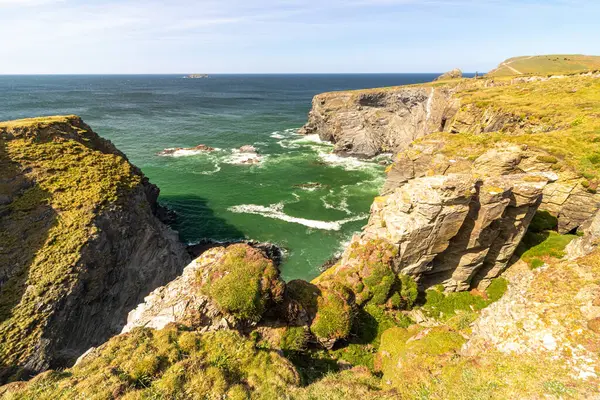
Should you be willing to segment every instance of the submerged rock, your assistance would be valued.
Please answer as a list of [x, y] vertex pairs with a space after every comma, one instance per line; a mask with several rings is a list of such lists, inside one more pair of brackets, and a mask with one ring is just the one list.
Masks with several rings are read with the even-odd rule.
[[252, 145], [245, 145], [239, 148], [239, 152], [244, 153], [258, 153], [257, 149]]
[[191, 153], [195, 153], [210, 152], [215, 151], [215, 148], [202, 144], [193, 147], [185, 148], [180, 147], [174, 148], [168, 148], [161, 151], [156, 155], [165, 156], [170, 156], [179, 154], [183, 155]]

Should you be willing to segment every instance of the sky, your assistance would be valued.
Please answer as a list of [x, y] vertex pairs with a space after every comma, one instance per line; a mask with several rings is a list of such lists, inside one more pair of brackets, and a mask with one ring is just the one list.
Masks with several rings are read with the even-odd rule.
[[469, 72], [490, 70], [506, 58], [521, 55], [578, 53], [600, 55], [600, 1], [596, 0], [298, 0], [86, 0], [0, 0], [0, 74], [215, 73], [307, 73], [442, 72], [457, 67]]

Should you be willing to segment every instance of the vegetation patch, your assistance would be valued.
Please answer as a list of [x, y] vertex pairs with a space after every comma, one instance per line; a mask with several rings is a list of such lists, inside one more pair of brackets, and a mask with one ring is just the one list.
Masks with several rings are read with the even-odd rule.
[[323, 289], [321, 294], [318, 299], [318, 310], [314, 319], [310, 327], [311, 332], [321, 341], [335, 341], [341, 339], [347, 338], [350, 332], [355, 314], [353, 307], [352, 300], [353, 296], [349, 289], [339, 284], [333, 284], [330, 288]]
[[565, 256], [565, 247], [578, 235], [567, 234], [563, 235], [553, 231], [547, 231], [537, 232], [529, 230], [524, 236], [522, 241], [517, 249], [516, 254], [532, 268], [539, 268], [551, 259], [559, 259]]
[[508, 281], [504, 278], [500, 277], [493, 280], [484, 294], [474, 290], [470, 292], [460, 292], [444, 293], [444, 288], [440, 285], [426, 291], [426, 300], [423, 309], [431, 316], [445, 320], [453, 317], [457, 315], [457, 311], [472, 312], [478, 311], [486, 307], [490, 304], [500, 299], [507, 289]]
[[17, 365], [29, 357], [40, 339], [43, 327], [49, 319], [56, 304], [69, 293], [80, 272], [77, 267], [82, 248], [98, 230], [94, 225], [95, 217], [107, 207], [122, 205], [131, 192], [142, 185], [142, 175], [107, 142], [97, 136], [77, 117], [49, 117], [0, 123], [0, 179], [7, 183], [1, 188], [11, 196], [12, 203], [0, 207], [0, 238], [2, 242], [0, 253], [0, 270], [9, 278], [3, 283], [0, 295], [0, 363], [0, 379], [8, 373], [2, 367]]
[[51, 371], [38, 376], [27, 384], [14, 390], [9, 389], [4, 398], [24, 400], [66, 398], [106, 399], [118, 398], [131, 399], [216, 399], [277, 398], [280, 393], [290, 390], [300, 383], [296, 371], [288, 361], [274, 352], [255, 349], [253, 342], [232, 331], [223, 331], [201, 334], [171, 326], [161, 330], [138, 328], [125, 335], [116, 336], [96, 350], [75, 367], [62, 372]]
[[257, 250], [245, 244], [235, 244], [227, 247], [227, 252], [223, 260], [212, 267], [208, 272], [203, 270], [198, 271], [198, 278], [202, 283], [200, 291], [213, 298], [224, 312], [230, 313], [238, 319], [253, 322], [259, 322], [270, 301], [281, 301], [284, 290], [284, 284], [279, 278], [279, 272], [271, 260], [267, 259]]

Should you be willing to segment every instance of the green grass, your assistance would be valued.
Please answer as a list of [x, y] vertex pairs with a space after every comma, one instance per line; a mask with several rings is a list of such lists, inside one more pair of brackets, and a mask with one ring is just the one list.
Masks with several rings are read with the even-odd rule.
[[564, 251], [566, 247], [577, 235], [566, 234], [562, 235], [552, 231], [547, 231], [537, 232], [529, 230], [525, 235], [517, 250], [516, 254], [524, 261], [529, 264], [531, 268], [539, 268], [552, 258], [557, 259], [564, 257], [565, 253]]
[[508, 59], [496, 69], [487, 74], [492, 77], [518, 75], [517, 73], [503, 64], [507, 64], [523, 74], [535, 75], [566, 74], [579, 73], [594, 70], [600, 70], [600, 56], [595, 56], [575, 55], [572, 54], [568, 55], [555, 55], [527, 56]]
[[131, 333], [114, 337], [77, 366], [61, 372], [52, 371], [39, 375], [21, 389], [10, 391], [2, 397], [6, 399], [37, 400], [64, 398], [107, 399], [117, 398], [130, 399], [243, 399], [251, 397], [265, 399], [276, 398], [281, 393], [299, 385], [299, 378], [291, 363], [274, 352], [256, 349], [253, 342], [232, 331], [223, 331], [202, 334], [188, 331], [172, 326], [159, 331], [142, 328], [135, 329]]
[[486, 307], [490, 304], [500, 299], [507, 289], [508, 283], [505, 279], [500, 277], [493, 280], [489, 287], [487, 288], [485, 293], [473, 292], [459, 292], [445, 293], [442, 286], [437, 287], [427, 290], [426, 295], [426, 299], [423, 308], [429, 315], [442, 320], [448, 320], [463, 311], [469, 313], [474, 313]]
[[[488, 87], [477, 87], [459, 90], [456, 96], [461, 102], [460, 119], [461, 113], [474, 115], [479, 120], [485, 112], [501, 115], [521, 116], [524, 122], [507, 124], [502, 131], [475, 134], [467, 132], [457, 134], [443, 133], [436, 133], [420, 140], [421, 142], [442, 141], [444, 145], [441, 152], [451, 157], [456, 157], [472, 160], [500, 143], [509, 143], [526, 146], [531, 149], [542, 151], [540, 162], [551, 163], [551, 168], [557, 171], [567, 168], [577, 172], [595, 187], [600, 176], [600, 164], [595, 162], [600, 150], [600, 121], [597, 117], [600, 112], [600, 80], [587, 77], [574, 76], [563, 79]], [[521, 123], [525, 123], [526, 129], [520, 128]]]

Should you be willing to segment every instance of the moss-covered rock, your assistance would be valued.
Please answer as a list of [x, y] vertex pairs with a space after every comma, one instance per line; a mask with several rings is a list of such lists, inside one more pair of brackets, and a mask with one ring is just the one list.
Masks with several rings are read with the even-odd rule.
[[282, 300], [285, 286], [279, 277], [279, 271], [272, 261], [266, 258], [257, 250], [245, 244], [235, 244], [228, 247], [226, 256], [219, 263], [215, 263], [207, 268], [197, 271], [200, 288], [200, 292], [212, 298], [224, 312], [231, 314], [238, 319], [253, 322], [258, 322], [269, 305]]
[[352, 292], [344, 286], [340, 284], [334, 284], [327, 288], [323, 288], [318, 298], [317, 313], [310, 327], [311, 332], [315, 335], [319, 342], [327, 348], [332, 348], [336, 341], [347, 338], [351, 330], [353, 319], [355, 315]]

